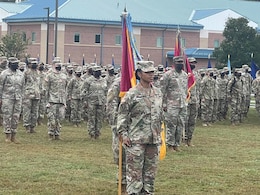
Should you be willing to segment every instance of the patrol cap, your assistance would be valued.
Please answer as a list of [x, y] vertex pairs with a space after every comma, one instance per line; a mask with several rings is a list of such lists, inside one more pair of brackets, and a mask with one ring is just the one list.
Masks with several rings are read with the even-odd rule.
[[0, 58], [0, 62], [3, 63], [4, 62], [8, 62], [7, 57], [5, 56], [1, 56]]
[[61, 61], [60, 57], [55, 57], [52, 62], [53, 64], [56, 63], [61, 63]]
[[193, 57], [189, 57], [188, 59], [189, 63], [197, 63], [197, 60]]
[[107, 70], [113, 70], [114, 68], [115, 67], [111, 64], [108, 64], [107, 66]]
[[20, 61], [18, 60], [12, 60], [14, 61], [9, 61], [9, 64], [18, 64], [18, 66]]
[[34, 64], [38, 64], [38, 61], [32, 61], [29, 63]]
[[183, 63], [184, 62], [183, 57], [184, 56], [174, 56], [173, 58], [173, 62], [176, 63]]
[[162, 72], [164, 70], [164, 66], [161, 64], [159, 64], [158, 67], [158, 71]]
[[242, 66], [243, 69], [248, 69], [250, 67], [246, 64], [245, 64], [243, 65]]
[[213, 68], [209, 68], [208, 67], [207, 72], [212, 73], [210, 72], [214, 72], [214, 69]]
[[260, 70], [259, 70], [256, 72], [256, 76], [257, 78], [260, 77]]
[[236, 68], [235, 71], [237, 73], [242, 73], [242, 69], [240, 68]]
[[206, 70], [204, 69], [200, 69], [197, 71], [201, 74], [205, 74], [206, 72]]
[[15, 57], [9, 57], [8, 60], [10, 62], [14, 62], [19, 60]]
[[227, 68], [229, 67], [223, 67], [223, 71], [225, 71], [225, 72], [230, 70]]
[[26, 63], [24, 62], [19, 62], [19, 66], [26, 66]]
[[82, 68], [81, 67], [77, 67], [75, 71], [75, 73], [82, 73]]
[[143, 72], [153, 72], [157, 70], [154, 68], [154, 62], [152, 61], [137, 61], [137, 69], [139, 69]]
[[92, 66], [92, 70], [95, 71], [101, 71], [102, 70], [101, 66], [95, 65], [96, 66]]
[[37, 61], [37, 58], [31, 57], [29, 58], [28, 59], [28, 63], [32, 63], [33, 61]]
[[73, 65], [72, 64], [68, 64], [67, 69], [68, 70], [73, 70]]

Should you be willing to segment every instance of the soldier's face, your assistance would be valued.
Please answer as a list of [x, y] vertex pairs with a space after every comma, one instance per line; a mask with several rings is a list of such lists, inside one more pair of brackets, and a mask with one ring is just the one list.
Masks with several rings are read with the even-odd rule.
[[140, 76], [139, 76], [141, 80], [142, 80], [149, 83], [153, 82], [154, 76], [154, 71], [149, 71], [151, 72], [140, 72]]

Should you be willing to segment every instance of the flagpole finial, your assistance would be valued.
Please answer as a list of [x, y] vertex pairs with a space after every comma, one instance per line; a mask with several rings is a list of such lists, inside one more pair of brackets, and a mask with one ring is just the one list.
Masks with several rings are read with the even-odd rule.
[[251, 53], [251, 58], [253, 58], [254, 54], [255, 53]]
[[230, 54], [228, 54], [228, 60], [230, 58]]
[[83, 56], [84, 58], [84, 54], [83, 52]]
[[208, 59], [210, 59], [211, 55], [209, 53], [208, 55]]

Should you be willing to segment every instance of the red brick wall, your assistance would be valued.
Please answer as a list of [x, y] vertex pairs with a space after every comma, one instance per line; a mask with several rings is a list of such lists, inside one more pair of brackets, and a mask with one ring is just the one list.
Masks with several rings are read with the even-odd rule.
[[[103, 31], [103, 49], [101, 53], [101, 44], [95, 44], [95, 34], [102, 34], [102, 26], [89, 26], [71, 25], [67, 24], [65, 27], [64, 50], [64, 56], [59, 56], [66, 62], [68, 61], [70, 53], [70, 60], [81, 64], [84, 55], [85, 63], [89, 63], [94, 62], [94, 55], [96, 54], [97, 63], [101, 63], [106, 64], [111, 63], [112, 59], [112, 55], [114, 55], [114, 60], [116, 64], [121, 64], [121, 46], [115, 44], [115, 35], [121, 35], [121, 27], [104, 26]], [[167, 29], [163, 34], [163, 29], [141, 29], [140, 44], [140, 52], [146, 61], [148, 58], [148, 54], [150, 55], [149, 59], [154, 61], [157, 64], [164, 64], [165, 66], [166, 61], [165, 57], [167, 52], [173, 50], [175, 43], [176, 31]], [[27, 53], [35, 57], [40, 53], [40, 48], [41, 28], [40, 24], [25, 24], [23, 25], [14, 25], [9, 28], [12, 32], [17, 31], [25, 32], [28, 38], [31, 37], [32, 32], [36, 32], [36, 40], [33, 44], [29, 45]], [[199, 32], [192, 32], [194, 31], [187, 32], [183, 30], [180, 36], [186, 40], [186, 48], [193, 47], [199, 47], [200, 38], [199, 37]], [[51, 61], [54, 50], [54, 25], [50, 23], [49, 46], [49, 61]], [[164, 37], [164, 48], [158, 47], [156, 45], [157, 37]], [[74, 43], [74, 37], [75, 33], [80, 33], [80, 43]], [[209, 42], [214, 42], [215, 37], [220, 35], [218, 34], [209, 34]]]
[[214, 42], [215, 40], [219, 40], [219, 43], [221, 43], [224, 39], [223, 35], [220, 33], [209, 33], [208, 38], [208, 47], [210, 48], [214, 48]]

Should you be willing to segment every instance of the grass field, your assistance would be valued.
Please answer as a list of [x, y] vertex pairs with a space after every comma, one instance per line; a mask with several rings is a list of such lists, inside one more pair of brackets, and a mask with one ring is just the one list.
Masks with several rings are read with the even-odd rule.
[[[117, 170], [113, 162], [111, 147], [111, 133], [110, 128], [105, 124], [100, 139], [96, 140], [91, 140], [87, 135], [86, 127], [76, 128], [69, 124], [64, 124], [62, 130], [62, 141], [48, 141], [47, 130], [46, 125], [38, 126], [36, 134], [26, 134], [24, 129], [20, 124], [17, 136], [21, 144], [6, 144], [4, 141], [4, 133], [0, 141], [0, 153], [1, 157], [0, 166], [0, 194], [6, 195], [13, 194], [26, 195], [30, 194], [55, 195], [75, 195], [79, 194], [90, 195], [112, 195], [117, 194], [117, 187], [115, 179]], [[159, 162], [159, 166], [156, 181], [156, 194], [161, 195], [210, 194], [260, 194], [260, 121], [255, 111], [251, 110], [249, 114], [249, 118], [239, 126], [231, 126], [229, 121], [218, 122], [213, 127], [202, 127], [198, 121], [193, 143], [197, 146], [188, 148], [181, 145], [182, 152], [176, 153], [168, 152], [165, 160]]]

